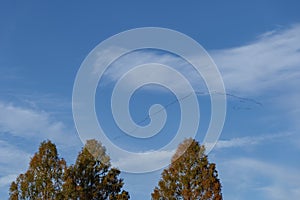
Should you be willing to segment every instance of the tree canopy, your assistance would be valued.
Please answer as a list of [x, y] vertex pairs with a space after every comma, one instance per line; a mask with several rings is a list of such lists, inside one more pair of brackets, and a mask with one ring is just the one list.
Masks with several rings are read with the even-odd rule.
[[[124, 184], [123, 179], [119, 178], [120, 172], [119, 170], [111, 166], [110, 159], [101, 143], [95, 140], [88, 140], [86, 144], [78, 154], [75, 164], [68, 166], [63, 158], [59, 158], [55, 143], [54, 145], [51, 141], [46, 141], [42, 142], [38, 150], [31, 159], [28, 169], [24, 174], [20, 174], [10, 185], [9, 200], [27, 200], [31, 199], [38, 200], [105, 200], [126, 200], [130, 198], [129, 193], [122, 189]], [[179, 146], [172, 158], [171, 163], [162, 173], [161, 178], [157, 186], [151, 195], [153, 200], [222, 200], [221, 186], [215, 164], [208, 161], [208, 157], [205, 153], [205, 147], [193, 139], [185, 139]]]
[[129, 195], [127, 191], [121, 190], [123, 186], [123, 180], [118, 178], [120, 171], [115, 168], [111, 168], [109, 158], [106, 154], [105, 149], [100, 143], [95, 140], [89, 140], [83, 149], [79, 154], [77, 158], [76, 163], [68, 168], [65, 175], [65, 179], [66, 181], [63, 187], [64, 187], [65, 195], [67, 199], [77, 199], [100, 200], [112, 199], [114, 200], [123, 199], [121, 200], [129, 199]]
[[37, 153], [32, 158], [28, 169], [24, 174], [20, 174], [15, 181], [11, 183], [9, 197], [10, 200], [26, 200], [28, 199], [43, 200], [49, 199], [54, 200], [70, 199], [71, 200], [125, 200], [130, 198], [130, 197], [127, 191], [121, 190], [124, 184], [122, 179], [118, 178], [120, 171], [117, 169], [111, 167], [109, 156], [107, 155], [104, 147], [97, 140], [89, 140], [78, 156], [74, 165], [67, 167], [65, 160], [61, 158], [59, 158], [55, 144], [49, 141], [42, 142]]
[[201, 145], [196, 141], [192, 139], [187, 139], [182, 143], [180, 144], [175, 154], [172, 158], [172, 162], [168, 168], [163, 171], [161, 179], [151, 195], [153, 200], [176, 200], [180, 199], [189, 200], [222, 200], [221, 186], [215, 164], [208, 161], [207, 155], [205, 155], [205, 147]]
[[61, 199], [63, 194], [62, 193], [63, 177], [66, 167], [66, 163], [64, 159], [58, 157], [57, 149], [55, 145], [49, 141], [45, 141], [41, 143], [38, 153], [35, 153], [31, 160], [29, 165], [29, 169], [23, 174], [21, 174], [17, 177], [16, 181], [12, 182], [10, 189], [10, 200], [41, 199]]

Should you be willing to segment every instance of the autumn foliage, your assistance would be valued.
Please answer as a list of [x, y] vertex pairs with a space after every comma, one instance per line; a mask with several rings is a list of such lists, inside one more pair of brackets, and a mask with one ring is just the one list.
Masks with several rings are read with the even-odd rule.
[[[124, 184], [123, 179], [118, 178], [120, 171], [116, 168], [111, 167], [110, 159], [101, 143], [95, 140], [88, 140], [85, 146], [78, 154], [75, 164], [68, 166], [63, 158], [59, 157], [55, 144], [50, 141], [46, 141], [42, 142], [37, 153], [35, 153], [30, 162], [28, 170], [23, 174], [21, 174], [11, 183], [9, 195], [9, 200], [126, 200], [130, 198], [129, 193], [122, 189]], [[169, 167], [163, 170], [161, 179], [151, 195], [153, 200], [222, 200], [221, 186], [215, 164], [209, 162], [203, 146], [193, 139], [186, 139], [178, 148], [172, 159]]]
[[166, 169], [162, 173], [162, 177], [154, 191], [152, 194], [152, 200], [176, 200], [180, 199], [187, 200], [222, 200], [221, 186], [215, 164], [213, 163], [209, 163], [206, 155], [204, 146], [202, 146], [196, 141], [192, 139], [187, 139], [181, 144], [179, 146], [174, 156], [173, 156], [171, 165]]
[[56, 146], [49, 141], [42, 142], [37, 153], [32, 158], [28, 169], [24, 174], [20, 174], [10, 187], [10, 200], [64, 200], [117, 200], [121, 199], [124, 200], [129, 199], [129, 193], [123, 190], [121, 191], [123, 184], [123, 180], [118, 178], [120, 171], [115, 168], [111, 168], [109, 158], [105, 153], [105, 149], [100, 143], [95, 140], [89, 140], [78, 156], [75, 164], [68, 167], [67, 168], [65, 160], [58, 157]]

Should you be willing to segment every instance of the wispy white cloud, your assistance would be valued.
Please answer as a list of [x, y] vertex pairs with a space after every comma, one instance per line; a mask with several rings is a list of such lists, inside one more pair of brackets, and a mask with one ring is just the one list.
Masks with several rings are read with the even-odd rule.
[[[245, 45], [226, 49], [214, 50], [208, 51], [216, 63], [222, 74], [226, 88], [237, 93], [247, 95], [256, 95], [271, 89], [278, 90], [282, 89], [281, 84], [291, 86], [284, 90], [294, 90], [299, 83], [300, 77], [299, 66], [300, 68], [300, 24], [296, 24], [288, 28], [275, 30], [262, 34], [255, 40]], [[146, 63], [158, 63], [170, 66], [184, 74], [193, 85], [198, 85], [200, 76], [196, 74], [196, 71], [179, 57], [169, 54], [153, 52], [155, 51], [139, 51], [128, 54], [116, 61], [107, 71], [108, 80], [115, 81], [117, 80], [130, 69], [134, 66], [140, 65]], [[177, 80], [172, 79], [172, 76], [156, 73], [155, 76], [161, 76], [162, 79], [167, 79], [170, 84], [176, 84]], [[104, 55], [112, 55], [108, 58], [114, 57], [116, 49], [112, 49]], [[144, 76], [138, 76], [131, 80], [133, 82]], [[208, 77], [212, 80], [217, 77]]]
[[5, 141], [0, 140], [0, 161], [1, 165], [0, 166], [8, 167], [7, 170], [11, 170], [11, 166], [17, 167], [19, 164], [17, 163], [22, 163], [27, 162], [30, 156], [30, 154], [22, 150], [21, 150], [15, 146]]
[[63, 128], [63, 124], [60, 122], [50, 122], [50, 116], [46, 113], [42, 111], [37, 111], [29, 109], [18, 107], [11, 104], [6, 104], [0, 103], [0, 127], [2, 131], [11, 133], [12, 134], [24, 137], [31, 136], [36, 135], [34, 136], [38, 136], [44, 134], [62, 133]]
[[112, 164], [112, 165], [124, 170], [124, 171], [131, 172], [137, 172], [135, 173], [144, 172], [152, 172], [152, 171], [161, 169], [162, 166], [167, 166], [171, 160], [171, 157], [175, 154], [175, 150], [171, 151], [149, 151], [145, 152], [137, 153], [134, 155], [125, 156], [114, 161], [113, 159]]
[[299, 199], [300, 185], [299, 181], [300, 179], [300, 173], [299, 169], [294, 168], [290, 166], [283, 165], [279, 165], [274, 163], [258, 160], [250, 158], [235, 158], [237, 159], [228, 160], [220, 164], [219, 167], [221, 172], [221, 178], [224, 183], [227, 187], [231, 187], [230, 193], [226, 193], [228, 198], [234, 197], [234, 193], [235, 194], [243, 195], [248, 192], [253, 192], [257, 195], [266, 199], [284, 200], [288, 197], [290, 199]]
[[211, 55], [219, 67], [222, 73], [226, 87], [229, 89], [239, 93], [248, 94], [259, 94], [266, 91], [270, 92], [270, 88], [277, 91], [284, 89], [279, 85], [287, 85], [293, 88], [283, 88], [286, 90], [294, 90], [299, 83], [300, 77], [300, 73], [299, 69], [300, 65], [300, 25], [297, 24], [282, 30], [275, 30], [267, 34], [264, 34], [255, 41], [243, 46], [220, 50], [211, 51]]
[[0, 140], [0, 188], [7, 189], [7, 187], [17, 176], [16, 172], [17, 173], [24, 170], [27, 166], [31, 155], [27, 152], [23, 150], [22, 150], [15, 146], [5, 141]]
[[25, 107], [16, 106], [10, 103], [6, 103], [0, 102], [0, 132], [13, 135], [14, 136], [21, 137], [34, 140], [41, 140], [50, 139], [60, 144], [68, 145], [72, 145], [73, 139], [69, 131], [63, 122], [55, 120], [51, 115], [44, 111]]
[[8, 175], [5, 176], [1, 177], [0, 178], [0, 188], [3, 187], [5, 187], [10, 184], [10, 183], [16, 179], [17, 175], [18, 174], [12, 174]]
[[[255, 40], [243, 45], [226, 49], [212, 50], [208, 51], [217, 65], [221, 73], [228, 93], [232, 93], [244, 97], [256, 98], [263, 99], [265, 104], [273, 107], [284, 114], [290, 113], [289, 117], [294, 119], [300, 117], [300, 107], [298, 101], [300, 94], [298, 87], [300, 83], [300, 24], [295, 24], [286, 28], [276, 29], [260, 35]], [[178, 57], [170, 54], [159, 53], [152, 51], [138, 51], [126, 55], [118, 60], [109, 67], [103, 82], [116, 81], [130, 69], [134, 66], [146, 63], [151, 63], [155, 62], [170, 66], [182, 73], [191, 83], [195, 90], [202, 92], [206, 92], [205, 83], [192, 67]], [[147, 74], [147, 76], [152, 76], [159, 77], [171, 85], [177, 86], [177, 91], [185, 91], [176, 79], [168, 74], [158, 73], [153, 72], [153, 74]], [[123, 84], [124, 87], [130, 87], [144, 78], [145, 74], [135, 76], [128, 82]], [[213, 75], [208, 77], [209, 81], [217, 79]], [[158, 89], [156, 86], [152, 89]], [[111, 54], [115, 53], [111, 50]], [[229, 97], [228, 101], [232, 101]]]
[[244, 147], [248, 147], [253, 145], [257, 145], [265, 142], [269, 142], [273, 140], [280, 139], [294, 135], [290, 133], [278, 133], [280, 134], [275, 134], [261, 135], [253, 137], [238, 137], [226, 140], [219, 140], [216, 144], [215, 149], [217, 150], [227, 148]]
[[[181, 73], [189, 80], [191, 85], [199, 89], [205, 90], [205, 85], [201, 76], [197, 73], [195, 69], [185, 61], [179, 57], [165, 52], [159, 52], [152, 50], [142, 50], [140, 51], [135, 51], [125, 55], [116, 60], [107, 70], [105, 73], [104, 80], [101, 84], [105, 84], [117, 81], [131, 69], [140, 65], [152, 63], [157, 63], [163, 65], [169, 66], [174, 69]], [[158, 70], [150, 73], [143, 73], [142, 71], [134, 74], [134, 76], [123, 83], [124, 87], [131, 87], [139, 83], [147, 77], [150, 80], [152, 76], [154, 80], [161, 80], [168, 85], [172, 85], [179, 92], [185, 93], [185, 86], [180, 84], [179, 80], [170, 74], [162, 70]], [[110, 49], [104, 53], [110, 58], [115, 56], [117, 49]], [[102, 66], [102, 62], [95, 64], [95, 72], [98, 66]], [[160, 88], [156, 87], [150, 87], [146, 88], [148, 89], [160, 90]], [[103, 55], [99, 54], [102, 58]]]

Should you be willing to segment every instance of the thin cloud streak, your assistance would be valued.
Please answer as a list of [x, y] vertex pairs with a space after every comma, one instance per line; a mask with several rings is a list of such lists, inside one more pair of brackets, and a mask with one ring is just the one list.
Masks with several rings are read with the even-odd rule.
[[281, 133], [277, 134], [273, 134], [263, 135], [252, 137], [238, 137], [227, 140], [219, 140], [216, 145], [215, 148], [215, 150], [220, 150], [226, 148], [232, 148], [241, 147], [243, 148], [248, 146], [257, 145], [261, 144], [265, 142], [269, 142], [273, 140], [281, 139], [293, 135], [292, 133]]

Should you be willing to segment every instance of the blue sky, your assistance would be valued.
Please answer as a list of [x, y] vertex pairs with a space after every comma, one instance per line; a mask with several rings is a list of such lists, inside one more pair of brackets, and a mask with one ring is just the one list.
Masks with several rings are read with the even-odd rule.
[[[194, 1], [186, 3], [171, 1], [139, 2], [141, 1], [121, 2], [116, 1], [80, 3], [69, 1], [51, 1], [44, 3], [36, 1], [1, 1], [0, 12], [0, 197], [7, 198], [9, 183], [20, 173], [26, 170], [30, 158], [42, 140], [49, 138], [57, 144], [61, 156], [67, 159], [68, 163], [73, 163], [82, 145], [75, 128], [72, 116], [72, 90], [77, 71], [88, 53], [102, 41], [115, 34], [133, 28], [152, 26], [174, 29], [191, 37], [201, 44], [209, 53], [217, 65], [222, 75], [227, 93], [227, 114], [225, 124], [219, 142], [209, 156], [211, 161], [216, 162], [223, 188], [224, 199], [287, 199], [296, 199], [300, 197], [300, 140], [298, 120], [300, 116], [300, 70], [300, 4], [296, 1], [250, 1], [246, 3], [235, 1], [202, 3]], [[131, 102], [133, 118], [137, 121], [146, 115], [150, 105], [154, 103], [168, 104], [175, 97], [163, 89], [154, 86], [137, 92]], [[150, 194], [160, 178], [161, 170], [149, 173], [141, 174], [122, 173], [126, 188], [134, 199], [150, 199]], [[98, 118], [102, 110], [107, 117], [104, 122], [106, 129], [117, 132], [107, 109], [102, 103], [107, 103], [110, 85], [99, 86], [96, 94]], [[160, 61], [168, 57], [167, 63], [180, 64], [175, 57], [151, 51], [133, 53], [118, 63], [126, 64], [128, 60], [140, 59], [146, 61], [154, 59]], [[173, 135], [167, 135], [158, 142], [149, 143], [129, 138], [114, 141], [119, 145], [126, 148], [149, 150], [158, 147]], [[195, 139], [201, 141], [209, 119], [210, 112], [206, 96], [199, 96], [201, 115], [200, 129]], [[178, 104], [168, 109], [172, 117], [164, 131], [170, 134], [176, 127]], [[119, 75], [117, 62], [107, 74], [108, 81], [114, 81]], [[191, 82], [198, 83], [194, 76], [189, 76]], [[158, 154], [154, 157], [158, 159], [166, 155]], [[102, 99], [101, 90], [107, 95]]]

